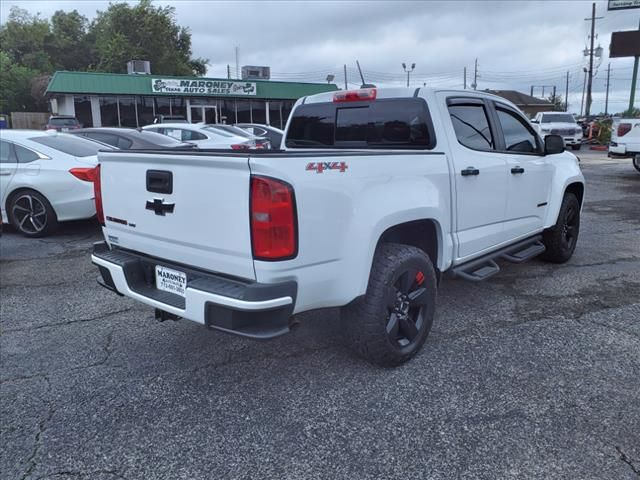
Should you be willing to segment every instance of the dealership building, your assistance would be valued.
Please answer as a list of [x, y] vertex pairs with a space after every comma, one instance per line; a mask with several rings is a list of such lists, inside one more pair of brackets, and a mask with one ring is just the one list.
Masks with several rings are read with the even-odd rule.
[[224, 123], [261, 123], [283, 128], [296, 100], [307, 95], [337, 90], [337, 86], [329, 83], [299, 83], [264, 80], [244, 80], [154, 75], [57, 71], [51, 79], [46, 92], [51, 104], [52, 114], [75, 116], [83, 126], [88, 127], [138, 127], [153, 123], [154, 118], [159, 115], [184, 116], [189, 122]]

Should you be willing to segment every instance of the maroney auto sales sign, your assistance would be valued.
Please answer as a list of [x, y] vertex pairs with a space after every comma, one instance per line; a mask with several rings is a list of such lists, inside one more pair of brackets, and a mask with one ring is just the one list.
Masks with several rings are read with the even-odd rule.
[[195, 94], [227, 95], [238, 96], [245, 96], [256, 95], [257, 92], [256, 83], [248, 82], [242, 82], [227, 80], [164, 79], [161, 78], [151, 78], [153, 93]]

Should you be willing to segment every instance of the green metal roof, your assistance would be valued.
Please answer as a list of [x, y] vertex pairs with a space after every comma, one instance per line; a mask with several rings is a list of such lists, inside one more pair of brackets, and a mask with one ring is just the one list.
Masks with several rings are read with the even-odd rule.
[[51, 79], [47, 88], [47, 94], [80, 94], [177, 96], [235, 97], [269, 99], [297, 99], [304, 96], [330, 91], [334, 91], [338, 89], [335, 84], [315, 83], [302, 83], [256, 80], [246, 80], [256, 84], [256, 95], [245, 95], [197, 93], [159, 93], [152, 90], [152, 79], [170, 79], [196, 81], [229, 82], [246, 82], [242, 80], [232, 80], [215, 78], [193, 77], [182, 77], [162, 75], [143, 75], [61, 71], [56, 71]]

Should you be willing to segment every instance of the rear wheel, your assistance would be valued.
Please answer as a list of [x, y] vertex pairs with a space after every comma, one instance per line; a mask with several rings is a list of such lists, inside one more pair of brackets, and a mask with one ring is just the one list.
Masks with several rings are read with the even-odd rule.
[[564, 196], [558, 216], [556, 224], [543, 232], [543, 240], [546, 250], [541, 256], [542, 259], [555, 263], [564, 263], [570, 259], [575, 249], [579, 233], [580, 223], [580, 204], [575, 194], [568, 192]]
[[633, 157], [633, 165], [640, 173], [640, 153], [636, 153]]
[[347, 335], [356, 351], [370, 362], [383, 366], [395, 366], [407, 361], [417, 353], [424, 343], [430, 331], [434, 317], [436, 294], [436, 276], [430, 259], [423, 251], [415, 247], [397, 244], [382, 244], [376, 252], [365, 297], [344, 308], [342, 312], [342, 319]]
[[7, 213], [10, 221], [15, 228], [24, 235], [30, 237], [40, 237], [48, 235], [54, 231], [57, 226], [57, 216], [50, 203], [44, 196], [37, 192], [30, 190], [25, 190], [16, 193], [11, 198], [8, 203]]

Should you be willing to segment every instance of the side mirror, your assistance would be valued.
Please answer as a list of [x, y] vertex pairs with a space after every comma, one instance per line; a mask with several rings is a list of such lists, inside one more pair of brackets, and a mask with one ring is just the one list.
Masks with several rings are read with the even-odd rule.
[[534, 124], [540, 123], [535, 119], [531, 119], [531, 123], [536, 123]]
[[545, 155], [551, 155], [561, 153], [564, 151], [564, 141], [562, 137], [558, 135], [548, 135], [544, 138], [545, 150]]

